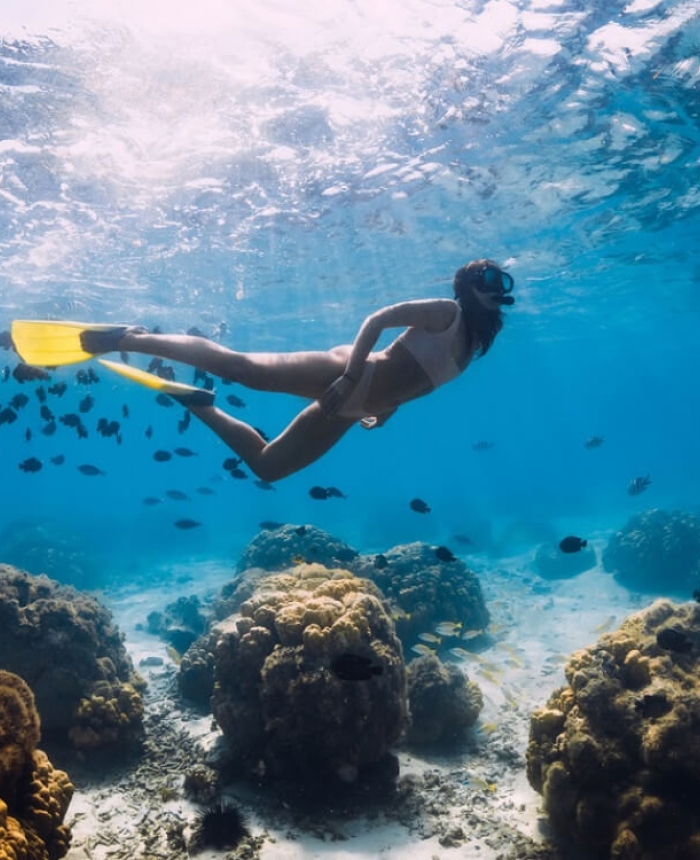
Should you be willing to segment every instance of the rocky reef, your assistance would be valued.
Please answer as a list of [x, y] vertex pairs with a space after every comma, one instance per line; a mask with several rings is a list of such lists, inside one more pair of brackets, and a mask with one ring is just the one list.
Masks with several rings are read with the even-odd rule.
[[53, 768], [46, 755], [36, 748], [40, 737], [40, 721], [31, 690], [21, 677], [0, 669], [0, 860], [57, 860], [67, 853], [70, 842], [70, 833], [63, 821], [73, 793], [73, 787], [66, 773]]
[[410, 745], [451, 744], [458, 743], [475, 723], [483, 706], [483, 696], [477, 684], [469, 680], [459, 667], [454, 664], [444, 664], [434, 655], [426, 655], [413, 660], [408, 664], [407, 671], [408, 692], [411, 718], [406, 740]]
[[401, 646], [381, 595], [373, 584], [339, 568], [329, 569], [319, 564], [301, 564], [285, 572], [262, 579], [253, 593], [222, 626], [215, 654], [215, 686], [212, 701], [213, 712], [225, 736], [236, 767], [269, 779], [298, 781], [303, 773], [303, 784], [352, 783], [388, 757], [390, 745], [400, 737], [408, 718], [405, 670]]
[[546, 705], [532, 714], [526, 773], [532, 786], [543, 795], [545, 809], [555, 831], [610, 860], [676, 860], [700, 857], [700, 817], [697, 800], [700, 788], [700, 606], [659, 600], [646, 610], [627, 618], [617, 631], [605, 635], [594, 645], [573, 654], [564, 668], [568, 685], [553, 693]]
[[676, 596], [689, 597], [692, 591], [700, 582], [700, 517], [681, 511], [668, 512], [658, 509], [651, 509], [632, 517], [623, 529], [613, 535], [603, 553], [602, 559], [605, 569], [614, 574], [616, 580], [625, 587], [639, 591]]
[[60, 585], [44, 576], [34, 576], [6, 565], [0, 565], [0, 651], [3, 667], [25, 679], [33, 691], [45, 739], [70, 744], [79, 749], [92, 749], [128, 745], [141, 739], [143, 708], [140, 692], [143, 682], [135, 672], [111, 613], [93, 597]]
[[341, 566], [346, 569], [352, 569], [352, 564], [358, 556], [358, 552], [341, 540], [314, 526], [286, 524], [277, 528], [260, 532], [250, 543], [241, 555], [237, 563], [237, 571], [242, 572], [252, 568], [260, 568], [266, 570], [283, 570], [293, 565], [297, 560], [302, 559], [308, 563], [319, 563], [331, 568]]

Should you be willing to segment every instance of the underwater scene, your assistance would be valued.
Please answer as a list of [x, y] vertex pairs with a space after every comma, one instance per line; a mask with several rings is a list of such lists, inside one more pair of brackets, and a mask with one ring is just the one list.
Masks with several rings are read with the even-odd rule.
[[700, 860], [700, 261], [700, 10], [695, 0], [365, 0], [141, 2], [134, 0], [4, 0], [0, 28], [0, 860], [364, 860]]

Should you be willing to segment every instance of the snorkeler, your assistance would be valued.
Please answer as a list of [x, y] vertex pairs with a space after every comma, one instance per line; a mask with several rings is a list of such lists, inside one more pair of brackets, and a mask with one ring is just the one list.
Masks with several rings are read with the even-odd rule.
[[[427, 394], [461, 374], [473, 358], [485, 355], [503, 325], [502, 306], [512, 306], [513, 278], [491, 260], [475, 260], [456, 271], [453, 284], [455, 299], [413, 300], [381, 308], [364, 320], [352, 345], [337, 346], [326, 351], [305, 351], [286, 353], [241, 353], [199, 336], [152, 334], [140, 327], [15, 320], [11, 333], [16, 350], [26, 363], [51, 366], [79, 361], [112, 351], [135, 352], [178, 361], [252, 389], [291, 394], [312, 400], [275, 439], [267, 442], [255, 428], [215, 407], [213, 392], [166, 380], [117, 362], [102, 362], [124, 376], [175, 398], [205, 424], [263, 480], [272, 482], [293, 474], [319, 459], [358, 421], [366, 430], [381, 427], [401, 405]], [[372, 352], [383, 330], [390, 328], [406, 329], [382, 351]]]

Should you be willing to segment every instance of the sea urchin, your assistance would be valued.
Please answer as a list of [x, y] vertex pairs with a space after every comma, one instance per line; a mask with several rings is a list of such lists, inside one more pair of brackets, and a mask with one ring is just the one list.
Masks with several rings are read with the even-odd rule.
[[190, 849], [195, 853], [205, 848], [224, 849], [233, 849], [240, 843], [243, 838], [249, 835], [244, 816], [237, 807], [220, 800], [199, 815], [193, 827]]

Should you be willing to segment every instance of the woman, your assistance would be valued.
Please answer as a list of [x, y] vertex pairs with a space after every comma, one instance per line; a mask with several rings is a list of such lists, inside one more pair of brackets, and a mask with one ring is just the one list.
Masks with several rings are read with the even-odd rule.
[[[268, 443], [254, 428], [214, 407], [212, 393], [176, 384], [153, 384], [183, 403], [250, 467], [259, 478], [272, 482], [299, 471], [325, 454], [358, 420], [367, 430], [381, 427], [399, 406], [426, 394], [462, 373], [474, 356], [485, 355], [503, 324], [501, 306], [513, 304], [513, 279], [491, 260], [476, 260], [458, 269], [454, 279], [455, 300], [439, 299], [409, 301], [382, 308], [369, 316], [363, 323], [352, 345], [339, 346], [326, 351], [279, 353], [240, 353], [199, 336], [151, 334], [141, 328], [84, 326], [80, 334], [80, 348], [71, 361], [114, 350], [142, 353], [182, 362], [253, 389], [296, 395], [313, 401], [274, 439]], [[383, 330], [390, 328], [406, 329], [385, 350], [371, 352]], [[149, 385], [146, 374], [108, 361], [110, 367]], [[14, 342], [22, 356], [20, 320]]]

